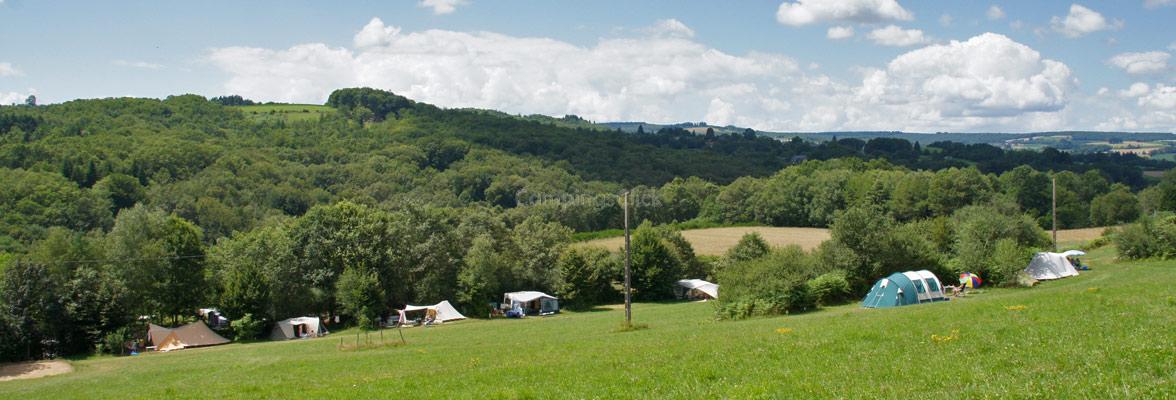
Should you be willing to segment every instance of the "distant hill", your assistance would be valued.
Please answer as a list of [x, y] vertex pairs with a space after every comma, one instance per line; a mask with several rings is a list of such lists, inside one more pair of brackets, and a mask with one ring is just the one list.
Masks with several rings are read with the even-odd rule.
[[[758, 135], [782, 139], [797, 137], [812, 141], [827, 141], [835, 139], [857, 139], [890, 138], [901, 139], [924, 145], [937, 142], [954, 142], [968, 144], [986, 143], [991, 144], [1003, 144], [1011, 140], [1047, 137], [1067, 136], [1074, 141], [1153, 141], [1176, 140], [1176, 133], [1164, 132], [1109, 132], [1087, 131], [1053, 131], [1022, 133], [985, 132], [975, 133], [915, 133], [896, 131], [836, 131], [814, 132], [790, 132], [756, 131]], [[659, 124], [640, 122], [603, 122], [598, 125], [633, 133], [640, 127], [651, 133], [664, 128], [680, 128], [692, 131], [700, 129], [713, 128], [717, 134], [743, 133], [748, 128], [733, 126], [720, 126], [708, 125], [704, 122], [693, 123], [689, 122], [673, 124]]]

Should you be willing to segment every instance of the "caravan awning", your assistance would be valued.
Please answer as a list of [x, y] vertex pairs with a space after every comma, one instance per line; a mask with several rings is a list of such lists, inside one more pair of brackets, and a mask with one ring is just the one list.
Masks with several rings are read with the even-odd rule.
[[557, 299], [557, 298], [538, 291], [522, 291], [518, 292], [506, 293], [505, 297], [509, 300], [524, 303], [544, 298], [553, 299]]
[[677, 284], [690, 290], [698, 290], [716, 299], [718, 298], [718, 293], [719, 285], [700, 279], [685, 279], [677, 281]]

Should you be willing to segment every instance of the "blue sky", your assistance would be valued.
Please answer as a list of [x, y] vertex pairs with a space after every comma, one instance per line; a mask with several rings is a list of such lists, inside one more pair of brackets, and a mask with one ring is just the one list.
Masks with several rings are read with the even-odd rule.
[[35, 93], [42, 103], [115, 96], [161, 97], [185, 92], [211, 96], [234, 93], [258, 100], [321, 103], [333, 87], [376, 86], [443, 106], [493, 108], [515, 113], [578, 114], [594, 120], [699, 121], [785, 131], [864, 129], [923, 131], [1026, 131], [1056, 129], [1172, 131], [1176, 128], [1176, 23], [1176, 0], [1066, 1], [991, 1], [813, 0], [715, 2], [649, 1], [357, 1], [340, 4], [306, 1], [266, 2], [219, 2], [128, 1], [119, 3], [28, 0], [0, 0], [0, 101], [7, 104]]

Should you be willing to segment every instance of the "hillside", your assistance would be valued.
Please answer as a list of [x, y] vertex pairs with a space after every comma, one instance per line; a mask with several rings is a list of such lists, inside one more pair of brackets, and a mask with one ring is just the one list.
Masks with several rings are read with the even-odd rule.
[[[303, 397], [556, 398], [590, 395], [637, 398], [758, 397], [821, 397], [854, 398], [897, 397], [917, 388], [921, 397], [1019, 397], [1162, 398], [1176, 395], [1176, 356], [1170, 344], [1170, 326], [1176, 322], [1176, 295], [1166, 283], [1176, 278], [1173, 262], [1113, 262], [1113, 250], [1103, 249], [1089, 259], [1095, 269], [1076, 277], [1024, 289], [989, 289], [947, 302], [880, 310], [861, 309], [854, 303], [804, 314], [727, 322], [714, 322], [711, 303], [645, 303], [634, 305], [634, 319], [649, 329], [620, 333], [614, 331], [623, 314], [617, 307], [524, 320], [466, 320], [434, 328], [405, 329], [406, 345], [363, 350], [341, 350], [337, 346], [357, 340], [353, 331], [337, 332], [322, 339], [244, 344], [120, 358], [102, 357], [73, 361], [74, 373], [25, 381], [0, 382], [0, 397], [30, 399], [95, 398], [174, 398], [285, 397], [293, 390]], [[399, 341], [396, 331], [385, 331], [383, 341]]]

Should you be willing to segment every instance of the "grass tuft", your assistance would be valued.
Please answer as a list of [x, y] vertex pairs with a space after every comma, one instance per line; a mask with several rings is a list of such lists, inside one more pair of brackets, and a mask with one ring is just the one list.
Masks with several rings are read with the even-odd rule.
[[615, 333], [620, 333], [637, 331], [642, 330], [649, 329], [649, 324], [629, 324], [621, 323], [617, 328], [612, 331]]

